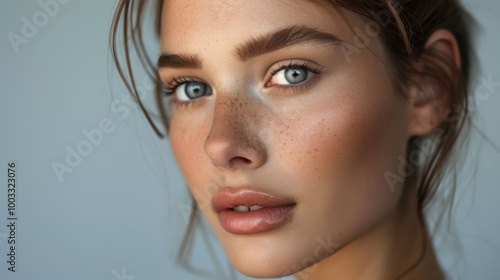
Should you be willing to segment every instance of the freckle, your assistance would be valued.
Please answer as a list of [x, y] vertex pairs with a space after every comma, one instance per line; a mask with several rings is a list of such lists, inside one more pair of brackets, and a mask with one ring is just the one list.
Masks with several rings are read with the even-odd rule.
[[281, 135], [283, 132], [283, 130], [281, 130], [280, 133]]
[[319, 149], [314, 149], [314, 151], [319, 152]]

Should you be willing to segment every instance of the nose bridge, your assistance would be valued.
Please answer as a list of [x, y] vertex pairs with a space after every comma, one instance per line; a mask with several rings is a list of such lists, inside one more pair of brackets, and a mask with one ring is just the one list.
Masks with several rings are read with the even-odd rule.
[[211, 133], [215, 135], [220, 132], [227, 133], [234, 133], [233, 137], [245, 138], [248, 137], [245, 132], [245, 129], [249, 130], [252, 128], [244, 125], [250, 121], [248, 117], [252, 110], [250, 106], [248, 98], [241, 94], [236, 94], [232, 95], [222, 95], [218, 96], [214, 110], [212, 122]]
[[233, 94], [218, 94], [215, 103], [210, 130], [205, 141], [205, 151], [208, 156], [214, 165], [225, 168], [256, 168], [264, 163], [267, 156], [264, 145], [258, 135], [262, 121], [259, 117], [259, 109], [263, 108], [257, 105], [257, 100], [252, 100], [249, 95], [235, 93]]

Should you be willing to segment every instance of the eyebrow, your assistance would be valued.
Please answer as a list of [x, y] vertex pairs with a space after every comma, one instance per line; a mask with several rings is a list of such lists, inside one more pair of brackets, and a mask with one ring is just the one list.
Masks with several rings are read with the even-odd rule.
[[284, 28], [271, 33], [250, 39], [240, 46], [236, 47], [236, 54], [242, 62], [258, 56], [291, 46], [300, 45], [312, 42], [329, 45], [338, 45], [344, 42], [338, 37], [338, 36], [312, 28], [304, 26], [296, 26], [298, 25]]
[[[243, 62], [255, 57], [292, 46], [301, 45], [309, 43], [318, 43], [328, 45], [338, 45], [344, 42], [338, 36], [309, 27], [294, 25], [295, 26], [286, 27], [273, 32], [250, 39], [235, 48], [235, 52], [239, 60]], [[202, 68], [202, 60], [195, 54], [190, 55], [184, 54], [172, 54], [164, 53], [158, 59], [157, 68], [187, 68], [198, 69]]]
[[189, 68], [198, 69], [202, 68], [202, 62], [197, 55], [174, 54], [170, 54], [164, 53], [159, 57], [157, 65], [158, 68]]

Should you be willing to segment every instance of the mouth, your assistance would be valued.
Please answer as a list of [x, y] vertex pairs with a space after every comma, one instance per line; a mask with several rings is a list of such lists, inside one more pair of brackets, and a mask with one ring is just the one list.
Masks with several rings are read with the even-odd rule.
[[221, 225], [227, 232], [235, 234], [254, 234], [266, 232], [274, 230], [286, 224], [292, 217], [294, 208], [296, 203], [289, 199], [261, 192], [246, 188], [224, 188], [213, 197], [212, 202], [212, 206], [215, 212], [217, 212], [218, 218]]

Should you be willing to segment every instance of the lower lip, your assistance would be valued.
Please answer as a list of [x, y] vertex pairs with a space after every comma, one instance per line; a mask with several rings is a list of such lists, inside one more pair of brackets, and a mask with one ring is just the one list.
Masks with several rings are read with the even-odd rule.
[[224, 210], [218, 213], [219, 222], [224, 229], [229, 232], [235, 234], [255, 234], [270, 231], [276, 229], [290, 220], [292, 213], [293, 205], [288, 206], [278, 207], [267, 207], [254, 211], [242, 212], [238, 212], [231, 209]]

